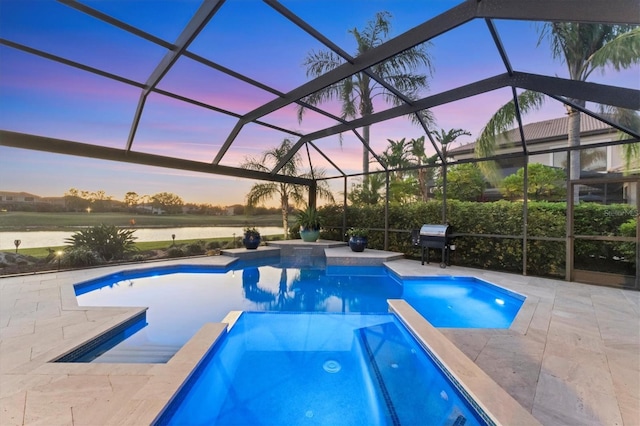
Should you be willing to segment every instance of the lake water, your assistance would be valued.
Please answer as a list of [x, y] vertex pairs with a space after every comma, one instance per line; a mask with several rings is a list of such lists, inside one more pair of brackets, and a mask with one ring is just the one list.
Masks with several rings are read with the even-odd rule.
[[[137, 228], [133, 236], [137, 237], [137, 242], [158, 241], [171, 241], [172, 234], [175, 234], [177, 240], [218, 238], [223, 237], [233, 237], [234, 232], [237, 238], [242, 236], [244, 227], [177, 227], [175, 228]], [[21, 231], [17, 232], [0, 232], [0, 251], [4, 251], [15, 250], [14, 240], [21, 240], [20, 248], [52, 247], [65, 245], [65, 239], [70, 237], [75, 231]], [[283, 227], [256, 227], [262, 235], [283, 235]]]

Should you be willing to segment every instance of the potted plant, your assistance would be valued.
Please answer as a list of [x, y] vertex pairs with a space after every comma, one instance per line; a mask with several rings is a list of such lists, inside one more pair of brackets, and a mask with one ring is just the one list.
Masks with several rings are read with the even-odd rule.
[[357, 252], [362, 252], [366, 248], [368, 241], [368, 230], [364, 228], [350, 228], [346, 234], [350, 237], [348, 243], [352, 251]]
[[300, 227], [300, 235], [303, 241], [308, 242], [314, 242], [318, 240], [321, 226], [321, 218], [317, 210], [313, 207], [307, 207], [306, 209], [298, 212], [297, 217], [297, 221]]
[[246, 227], [244, 230], [244, 236], [242, 242], [246, 249], [257, 249], [261, 242], [261, 236], [258, 230], [254, 227]]

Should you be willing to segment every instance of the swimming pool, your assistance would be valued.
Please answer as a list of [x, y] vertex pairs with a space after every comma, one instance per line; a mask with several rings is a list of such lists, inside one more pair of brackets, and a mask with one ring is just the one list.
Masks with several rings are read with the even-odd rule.
[[418, 424], [469, 425], [493, 424], [454, 379], [446, 375], [392, 314], [353, 314], [244, 312], [220, 343], [213, 347], [199, 367], [159, 417], [156, 424], [167, 425], [187, 424], [192, 425], [261, 425], [265, 424], [354, 425], [372, 424], [381, 425]]
[[327, 312], [364, 314], [388, 312], [387, 300], [404, 298], [436, 327], [484, 328], [508, 328], [523, 302], [524, 297], [474, 278], [438, 277], [400, 279], [383, 266], [337, 266], [294, 268], [280, 263], [279, 259], [258, 262], [239, 262], [229, 267], [176, 266], [120, 272], [76, 285], [75, 289], [79, 306], [148, 306], [145, 323], [136, 332], [107, 351], [103, 348], [80, 360], [99, 362], [166, 362], [204, 323], [221, 321], [229, 311]]

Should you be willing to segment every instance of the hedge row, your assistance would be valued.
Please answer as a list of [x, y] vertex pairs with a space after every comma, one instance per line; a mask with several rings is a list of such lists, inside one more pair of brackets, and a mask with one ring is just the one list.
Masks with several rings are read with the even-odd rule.
[[[506, 201], [487, 203], [452, 201], [447, 202], [447, 220], [456, 234], [476, 234], [495, 235], [490, 237], [459, 236], [456, 240], [456, 250], [452, 257], [452, 263], [466, 266], [522, 273], [522, 239], [505, 237], [510, 235], [521, 236], [523, 227], [523, 203]], [[574, 234], [579, 235], [631, 235], [635, 235], [635, 225], [638, 211], [627, 204], [603, 205], [583, 203], [576, 207], [574, 217]], [[418, 229], [425, 223], [442, 223], [442, 201], [429, 201], [401, 205], [389, 204], [389, 229], [397, 230], [389, 234], [389, 250], [402, 252], [411, 257], [419, 256], [418, 250], [411, 245], [410, 230]], [[527, 240], [527, 275], [563, 277], [565, 273], [565, 241]], [[528, 238], [537, 237], [566, 238], [566, 203], [528, 202]], [[592, 263], [595, 256], [603, 265], [597, 266], [603, 270], [609, 267], [603, 264], [624, 261], [627, 268], [633, 269], [635, 249], [632, 244], [594, 241], [581, 241], [576, 246], [576, 262]], [[384, 205], [347, 206], [347, 227], [360, 227], [384, 229]], [[321, 209], [325, 227], [323, 238], [345, 240], [342, 233], [343, 211], [342, 206], [326, 206]], [[384, 249], [384, 231], [370, 231], [369, 248]]]

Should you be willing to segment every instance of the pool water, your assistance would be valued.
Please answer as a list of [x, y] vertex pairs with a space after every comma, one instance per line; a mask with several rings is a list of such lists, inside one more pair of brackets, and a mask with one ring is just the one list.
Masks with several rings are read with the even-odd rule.
[[167, 362], [206, 322], [219, 322], [231, 311], [325, 312], [366, 314], [388, 312], [387, 299], [403, 298], [436, 327], [487, 328], [508, 328], [523, 302], [524, 297], [473, 278], [440, 277], [400, 279], [381, 266], [365, 267], [360, 266], [312, 268], [292, 268], [275, 261], [266, 264], [238, 263], [228, 268], [214, 267], [176, 266], [134, 271], [125, 271], [76, 285], [77, 298], [79, 306], [148, 306], [146, 326], [108, 350], [103, 347], [100, 352], [82, 359], [90, 359], [94, 362]]
[[156, 424], [181, 425], [267, 425], [303, 424], [314, 425], [359, 425], [368, 424], [385, 425], [416, 424], [461, 425], [469, 426], [486, 424], [482, 415], [457, 387], [455, 383], [435, 365], [428, 353], [419, 345], [392, 314], [265, 313], [261, 312], [244, 312], [228, 333], [210, 352], [191, 378], [159, 417]]

